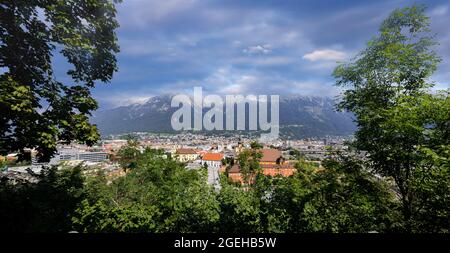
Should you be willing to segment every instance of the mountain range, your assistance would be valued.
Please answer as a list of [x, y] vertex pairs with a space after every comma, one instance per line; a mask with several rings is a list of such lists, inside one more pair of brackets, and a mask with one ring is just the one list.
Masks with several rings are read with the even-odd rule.
[[[291, 95], [289, 96], [280, 96], [280, 132], [282, 136], [289, 138], [305, 138], [331, 136], [344, 136], [351, 135], [355, 129], [355, 124], [353, 121], [353, 115], [347, 112], [337, 112], [335, 108], [335, 102], [332, 98], [326, 97]], [[161, 95], [149, 98], [146, 102], [142, 103], [118, 107], [111, 109], [96, 111], [91, 118], [91, 122], [97, 125], [102, 135], [117, 134], [135, 132], [172, 132], [171, 121], [172, 114], [180, 108], [171, 108], [171, 99], [173, 95]], [[205, 112], [210, 108], [206, 108]]]

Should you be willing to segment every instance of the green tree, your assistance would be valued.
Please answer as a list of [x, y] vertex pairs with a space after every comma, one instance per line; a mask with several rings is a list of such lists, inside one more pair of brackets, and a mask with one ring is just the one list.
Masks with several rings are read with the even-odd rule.
[[[2, 71], [0, 75], [0, 154], [21, 151], [25, 148], [37, 148], [41, 160], [48, 160], [55, 152], [57, 142], [70, 142], [75, 140], [90, 145], [100, 139], [96, 126], [89, 123], [89, 114], [97, 108], [97, 103], [91, 96], [90, 90], [94, 87], [97, 81], [109, 82], [117, 69], [115, 54], [119, 51], [115, 30], [119, 26], [115, 18], [116, 13], [115, 4], [119, 1], [103, 0], [3, 0], [0, 5], [0, 67]], [[55, 71], [52, 60], [57, 54], [63, 56], [72, 67], [66, 74], [72, 79], [70, 83], [62, 83], [55, 78]]]
[[119, 232], [124, 233], [141, 233], [158, 232], [157, 227], [157, 216], [160, 214], [155, 206], [147, 205], [143, 205], [139, 203], [125, 205], [113, 207], [107, 204], [103, 201], [94, 202], [92, 205], [87, 199], [83, 200], [76, 216], [73, 217], [73, 222], [77, 231], [91, 233], [115, 233]]
[[261, 173], [261, 168], [259, 164], [259, 161], [262, 157], [262, 153], [257, 149], [246, 149], [241, 152], [238, 156], [238, 161], [240, 168], [240, 170], [243, 176], [244, 182], [248, 185], [250, 185], [253, 180], [257, 175]]
[[263, 147], [264, 146], [260, 143], [256, 141], [252, 141], [250, 144], [251, 149], [262, 149]]
[[[132, 169], [136, 168], [137, 164], [138, 157], [142, 154], [141, 153], [139, 149], [139, 143], [136, 137], [129, 135], [127, 140], [127, 144], [125, 146], [121, 147], [119, 151], [117, 152], [117, 156], [116, 158], [119, 162], [120, 166], [124, 169], [122, 170]], [[147, 151], [150, 152], [152, 151]]]
[[[404, 96], [400, 98], [397, 106], [383, 112], [386, 119], [382, 126], [384, 130], [384, 136], [392, 140], [385, 147], [393, 151], [405, 153], [397, 143], [410, 143], [414, 147], [404, 147], [408, 152], [404, 159], [411, 159], [410, 163], [412, 167], [407, 179], [408, 180], [410, 217], [406, 224], [412, 232], [448, 232], [450, 226], [447, 218], [450, 214], [449, 199], [450, 175], [448, 169], [448, 164], [450, 145], [450, 99], [449, 92], [442, 91], [435, 94], [424, 94], [420, 96]], [[398, 153], [388, 153], [389, 158], [398, 160]]]
[[74, 223], [77, 230], [87, 232], [209, 232], [216, 231], [216, 224], [219, 218], [219, 206], [214, 189], [207, 184], [206, 171], [202, 170], [187, 170], [183, 164], [171, 159], [162, 159], [158, 153], [149, 151], [135, 158], [136, 168], [130, 171], [126, 176], [116, 179], [110, 183], [100, 174], [97, 179], [88, 180], [86, 191], [87, 198], [78, 209], [73, 218]]
[[22, 181], [18, 182], [5, 178], [0, 180], [0, 217], [2, 224], [0, 227], [0, 231], [5, 232], [68, 232], [72, 230], [72, 216], [79, 204], [85, 196], [83, 188], [84, 180], [80, 167], [70, 168], [59, 170], [55, 167], [45, 169], [38, 175], [35, 178], [38, 182], [32, 182]]
[[[334, 75], [337, 80], [336, 85], [349, 88], [344, 92], [340, 108], [348, 110], [355, 114], [358, 127], [355, 135], [356, 140], [353, 144], [357, 149], [367, 151], [368, 155], [368, 166], [376, 173], [382, 176], [393, 178], [398, 192], [401, 198], [403, 218], [406, 231], [412, 231], [416, 197], [413, 188], [414, 177], [422, 167], [425, 157], [420, 150], [421, 146], [435, 151], [437, 147], [448, 145], [449, 135], [448, 110], [441, 111], [436, 106], [434, 111], [426, 110], [427, 106], [438, 103], [435, 98], [427, 93], [429, 88], [434, 85], [427, 80], [435, 70], [440, 59], [433, 50], [435, 43], [429, 27], [429, 19], [425, 14], [425, 6], [413, 6], [393, 11], [386, 20], [381, 24], [379, 36], [371, 40], [363, 51], [351, 62], [339, 65], [334, 71]], [[448, 109], [448, 97], [438, 99]]]
[[298, 149], [295, 149], [291, 148], [287, 150], [289, 150], [289, 155], [293, 157], [293, 158], [297, 160], [304, 159], [305, 157], [304, 153], [303, 155]]
[[318, 171], [313, 167], [306, 167], [290, 178], [274, 181], [274, 188], [271, 199], [273, 212], [281, 214], [285, 223], [279, 222], [279, 229], [288, 232], [365, 232], [376, 231], [380, 232], [395, 231], [396, 227], [396, 203], [394, 195], [386, 183], [365, 170], [362, 162], [354, 157], [338, 154], [324, 161], [324, 169]]
[[445, 146], [438, 152], [426, 148], [422, 150], [427, 157], [420, 169], [414, 171], [413, 180], [411, 188], [415, 195], [414, 201], [412, 205], [414, 209], [412, 213], [414, 222], [412, 225], [413, 231], [422, 233], [426, 232], [431, 233], [450, 233], [450, 220], [449, 222], [450, 211], [450, 146]]
[[235, 187], [227, 182], [223, 182], [221, 190], [218, 198], [220, 205], [220, 212], [219, 231], [222, 232], [234, 233], [239, 232], [251, 232], [255, 233], [257, 232], [261, 232], [260, 206], [260, 202], [254, 191], [250, 189], [246, 191], [239, 187]]

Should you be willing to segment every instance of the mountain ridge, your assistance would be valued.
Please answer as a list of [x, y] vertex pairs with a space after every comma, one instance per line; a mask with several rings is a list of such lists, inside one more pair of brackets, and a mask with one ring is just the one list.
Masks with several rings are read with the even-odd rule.
[[[320, 137], [329, 136], [342, 136], [351, 135], [356, 130], [352, 114], [345, 112], [337, 112], [335, 109], [335, 101], [329, 97], [294, 95], [289, 95], [287, 96], [280, 96], [280, 127], [282, 135], [292, 138]], [[151, 97], [144, 102], [120, 106], [110, 109], [95, 112], [91, 118], [91, 122], [97, 125], [102, 135], [116, 134], [132, 132], [173, 132], [170, 122], [172, 114], [180, 108], [177, 107], [171, 108], [171, 97], [175, 94], [164, 94]], [[203, 110], [208, 111], [209, 107]], [[226, 112], [224, 109], [224, 117]]]

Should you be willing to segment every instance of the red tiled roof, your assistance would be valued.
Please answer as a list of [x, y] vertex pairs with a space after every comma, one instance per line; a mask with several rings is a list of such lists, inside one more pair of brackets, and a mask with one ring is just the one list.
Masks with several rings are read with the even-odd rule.
[[219, 153], [207, 153], [203, 155], [202, 160], [211, 161], [221, 161], [223, 157], [223, 154]]
[[181, 148], [182, 149], [177, 149], [176, 152], [176, 154], [197, 154], [197, 151], [193, 149]]
[[278, 158], [282, 157], [281, 151], [280, 151], [276, 149], [263, 149], [261, 150], [262, 156], [263, 157], [259, 160], [262, 162], [276, 162]]
[[[264, 164], [266, 165], [261, 164], [260, 166], [263, 171], [263, 174], [267, 175], [278, 174], [283, 174], [281, 175], [288, 174], [293, 174], [296, 170], [294, 166], [290, 164], [280, 165]], [[236, 164], [230, 168], [228, 172], [229, 173], [239, 173], [241, 172], [240, 167], [238, 164]], [[290, 173], [285, 173], [288, 172]]]
[[278, 164], [260, 164], [260, 167], [263, 169], [295, 169], [295, 167], [291, 164], [282, 164], [284, 165]]
[[228, 172], [231, 173], [240, 173], [240, 166], [237, 164], [234, 165], [230, 168]]

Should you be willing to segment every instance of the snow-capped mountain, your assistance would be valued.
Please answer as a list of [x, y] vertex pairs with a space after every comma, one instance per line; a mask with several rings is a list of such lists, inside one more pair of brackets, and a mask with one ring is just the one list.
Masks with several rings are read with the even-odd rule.
[[[292, 96], [280, 96], [280, 128], [283, 135], [299, 138], [310, 137], [320, 137], [328, 135], [347, 135], [352, 134], [355, 129], [351, 113], [337, 112], [335, 109], [335, 102], [333, 99], [326, 97], [291, 95]], [[150, 98], [144, 103], [117, 107], [117, 108], [96, 112], [91, 119], [92, 123], [97, 124], [102, 134], [116, 134], [120, 133], [150, 131], [161, 132], [173, 131], [170, 122], [172, 114], [179, 108], [171, 108], [171, 101], [172, 95], [163, 95]]]

